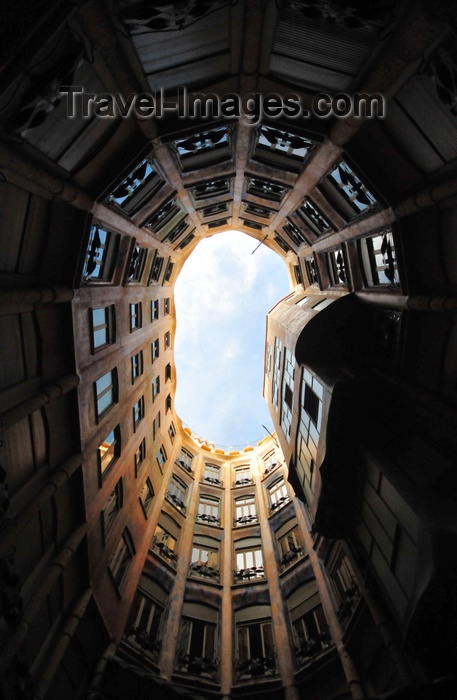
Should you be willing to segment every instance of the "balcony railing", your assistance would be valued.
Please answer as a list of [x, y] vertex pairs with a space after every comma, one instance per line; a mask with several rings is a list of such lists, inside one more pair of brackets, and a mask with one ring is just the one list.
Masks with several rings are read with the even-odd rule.
[[186, 506], [182, 500], [177, 496], [173, 493], [169, 492], [167, 492], [166, 496], [167, 500], [169, 500], [174, 505], [184, 514], [186, 514], [186, 510], [187, 510]]
[[306, 663], [322, 651], [328, 648], [331, 644], [331, 640], [329, 635], [327, 632], [323, 632], [303, 641], [295, 650], [298, 663], [302, 665]]
[[234, 487], [240, 486], [253, 485], [253, 479], [250, 477], [242, 477], [244, 478], [239, 478], [235, 479], [234, 483]]
[[196, 521], [199, 522], [204, 522], [209, 524], [218, 525], [220, 524], [220, 518], [217, 516], [210, 514], [202, 513], [198, 513], [196, 517]]
[[218, 486], [222, 486], [222, 482], [219, 478], [215, 477], [208, 476], [204, 476], [202, 480], [211, 484], [217, 485]]
[[268, 676], [277, 675], [275, 657], [259, 657], [257, 658], [252, 658], [241, 662], [237, 661], [235, 663], [235, 673], [237, 681], [247, 680], [253, 678], [258, 678]]
[[346, 627], [354, 611], [360, 596], [360, 592], [356, 583], [353, 583], [346, 591], [341, 601], [338, 611], [338, 616], [343, 627]]
[[278, 500], [271, 504], [269, 510], [270, 514], [271, 514], [277, 511], [282, 507], [291, 501], [291, 499], [289, 495], [285, 496], [281, 496]]
[[299, 545], [299, 546], [292, 548], [287, 552], [283, 556], [280, 561], [281, 570], [283, 571], [290, 567], [294, 563], [300, 558], [304, 557], [306, 553], [303, 545]]
[[263, 475], [265, 476], [272, 472], [278, 466], [279, 462], [274, 462], [265, 468], [264, 473]]
[[152, 547], [153, 551], [155, 551], [175, 569], [178, 557], [176, 553], [171, 549], [163, 542], [156, 542], [152, 541]]
[[161, 640], [155, 639], [147, 632], [143, 630], [139, 630], [136, 626], [132, 626], [128, 633], [128, 641], [138, 646], [151, 657], [153, 661], [157, 661], [161, 648]]
[[237, 518], [235, 518], [234, 523], [235, 526], [253, 524], [258, 522], [258, 515], [256, 514], [252, 514], [248, 515], [244, 515]]
[[220, 574], [219, 570], [209, 566], [206, 564], [195, 563], [191, 563], [189, 569], [189, 575], [209, 580], [216, 582], [220, 582]]
[[180, 459], [177, 459], [176, 462], [177, 466], [178, 465], [186, 471], [187, 473], [192, 474], [193, 474], [193, 471], [189, 463], [187, 463], [184, 461]]
[[186, 672], [192, 675], [209, 678], [213, 680], [216, 680], [218, 668], [218, 663], [217, 659], [212, 660], [204, 657], [192, 656], [186, 655], [178, 656], [177, 670]]
[[234, 570], [234, 583], [249, 581], [257, 579], [261, 579], [265, 578], [265, 572], [263, 566], [257, 567], [252, 567], [244, 569]]

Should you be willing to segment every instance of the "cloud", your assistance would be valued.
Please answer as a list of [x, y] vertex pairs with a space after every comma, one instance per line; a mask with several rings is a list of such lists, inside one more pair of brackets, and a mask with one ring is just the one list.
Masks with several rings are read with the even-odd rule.
[[221, 445], [236, 445], [256, 440], [263, 436], [262, 423], [272, 426], [262, 395], [265, 319], [266, 312], [289, 291], [286, 268], [279, 256], [262, 245], [252, 256], [256, 243], [254, 239], [240, 232], [230, 231], [202, 240], [185, 264], [175, 285], [175, 300], [177, 315], [177, 328], [175, 344], [175, 358], [178, 384], [177, 388], [176, 407], [181, 419], [199, 435]]

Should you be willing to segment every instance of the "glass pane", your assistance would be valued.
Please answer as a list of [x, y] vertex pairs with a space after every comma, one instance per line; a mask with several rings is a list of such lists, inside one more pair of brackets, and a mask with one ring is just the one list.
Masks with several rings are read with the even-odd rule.
[[271, 623], [266, 623], [262, 625], [263, 640], [264, 650], [264, 657], [274, 657], [274, 650], [272, 628]]
[[238, 660], [241, 662], [247, 661], [250, 658], [249, 653], [248, 632], [248, 628], [240, 628], [237, 630], [238, 652]]

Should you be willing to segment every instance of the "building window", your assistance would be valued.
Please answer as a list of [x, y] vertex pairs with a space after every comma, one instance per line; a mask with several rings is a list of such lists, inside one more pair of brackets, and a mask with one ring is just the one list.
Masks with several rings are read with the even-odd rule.
[[147, 193], [150, 196], [154, 191], [153, 184], [158, 178], [154, 171], [149, 157], [140, 161], [127, 176], [113, 191], [107, 198], [107, 202], [120, 208], [130, 215], [134, 214], [141, 206]]
[[85, 282], [99, 281], [107, 282], [111, 280], [114, 269], [119, 246], [120, 236], [117, 234], [103, 230], [97, 225], [93, 225], [90, 232], [88, 245], [85, 259], [82, 278]]
[[171, 299], [169, 298], [164, 298], [163, 303], [164, 301], [164, 315], [169, 315], [171, 312]]
[[120, 427], [118, 424], [108, 435], [98, 449], [98, 455], [101, 479], [103, 479], [114, 464], [121, 452], [121, 442]]
[[347, 221], [361, 214], [377, 207], [377, 201], [375, 197], [352, 169], [347, 162], [341, 160], [320, 184], [320, 188], [324, 194], [331, 200], [333, 205]]
[[172, 368], [170, 363], [168, 363], [165, 368], [165, 380], [166, 382], [171, 381], [172, 375]]
[[191, 474], [193, 473], [192, 467], [193, 455], [189, 451], [182, 447], [180, 453], [176, 461], [176, 463], [188, 473]]
[[285, 347], [282, 387], [282, 395], [281, 418], [280, 423], [285, 437], [288, 443], [290, 440], [290, 435], [292, 420], [293, 397], [295, 370], [295, 359], [290, 351]]
[[256, 510], [255, 495], [247, 495], [235, 499], [235, 525], [245, 525], [258, 522], [258, 518]]
[[[276, 675], [275, 653], [271, 620], [271, 612], [268, 606], [254, 606], [240, 610], [235, 614], [236, 628], [235, 651], [235, 674], [237, 682], [268, 676]], [[265, 619], [258, 619], [261, 615]]]
[[103, 534], [104, 538], [105, 538], [117, 514], [123, 506], [123, 483], [121, 477], [115, 487], [109, 496], [102, 512]]
[[160, 377], [158, 376], [153, 379], [151, 387], [152, 387], [152, 397], [153, 403], [158, 395], [159, 395], [160, 391]]
[[170, 412], [172, 409], [172, 399], [171, 394], [168, 394], [165, 402], [166, 413]]
[[361, 239], [358, 242], [366, 285], [369, 287], [380, 286], [388, 286], [394, 289], [399, 287], [400, 282], [399, 278], [395, 247], [393, 237], [392, 229], [387, 229], [377, 234]]
[[127, 282], [140, 282], [142, 277], [146, 261], [147, 253], [147, 249], [141, 246], [136, 242], [135, 242], [132, 249], [127, 278]]
[[315, 466], [322, 422], [322, 413], [323, 387], [309, 371], [304, 368], [301, 386], [301, 408], [298, 435], [298, 448], [297, 471], [304, 490], [306, 502], [312, 503], [315, 483]]
[[170, 482], [166, 496], [166, 498], [178, 508], [181, 512], [185, 514], [186, 512], [185, 498], [186, 498], [187, 487], [183, 481], [177, 476], [173, 475]]
[[110, 344], [114, 343], [115, 339], [115, 308], [113, 304], [107, 307], [92, 309], [90, 311], [91, 317], [92, 347], [94, 352]]
[[316, 260], [313, 255], [308, 257], [304, 259], [305, 267], [309, 286], [319, 286], [319, 281], [318, 272]]
[[317, 236], [332, 231], [333, 227], [329, 220], [318, 209], [311, 201], [308, 197], [305, 197], [303, 203], [299, 209], [297, 210], [300, 217], [311, 231]]
[[217, 674], [216, 647], [217, 610], [195, 603], [185, 603], [183, 607], [183, 617], [178, 641], [177, 658], [177, 670], [204, 678], [215, 679]]
[[214, 525], [219, 525], [220, 521], [219, 513], [220, 501], [217, 497], [201, 493], [198, 508], [198, 512], [196, 518], [198, 522], [202, 522]]
[[152, 322], [159, 319], [159, 300], [157, 299], [153, 299], [155, 300], [151, 300], [151, 322]]
[[[129, 629], [128, 634], [130, 644], [133, 640], [141, 647], [142, 651], [151, 656], [154, 661], [157, 660], [161, 645], [160, 638], [162, 628], [164, 609], [164, 605], [154, 600], [145, 592], [138, 590], [135, 597], [131, 613], [132, 625]], [[148, 580], [148, 587], [152, 584]]]
[[114, 581], [118, 589], [120, 590], [125, 579], [129, 567], [135, 553], [133, 542], [133, 540], [128, 529], [126, 527], [117, 546], [113, 553], [109, 566], [110, 571]]
[[[156, 456], [156, 460], [159, 467], [161, 473], [163, 473], [163, 468], [167, 460], [167, 455], [164, 447], [162, 446], [161, 446], [158, 451]], [[160, 424], [160, 417], [159, 418], [159, 426]], [[158, 416], [160, 416], [161, 415], [159, 413]]]
[[163, 266], [164, 262], [164, 258], [157, 254], [156, 255], [152, 264], [149, 279], [149, 284], [151, 284], [159, 281], [160, 276]]
[[159, 356], [159, 339], [155, 339], [151, 344], [151, 358], [152, 364]]
[[264, 476], [268, 475], [271, 472], [277, 467], [280, 463], [276, 454], [274, 450], [263, 457], [264, 465]]
[[135, 477], [138, 475], [139, 469], [141, 465], [144, 461], [146, 457], [146, 440], [144, 437], [139, 445], [134, 457], [135, 473]]
[[285, 534], [278, 534], [278, 543], [280, 555], [280, 566], [282, 571], [285, 570], [297, 561], [297, 560], [305, 555], [305, 551], [300, 531], [297, 525]]
[[329, 647], [330, 641], [329, 629], [322, 606], [320, 604], [294, 620], [297, 610], [291, 613], [296, 654], [299, 664], [304, 664], [321, 651]]
[[200, 535], [194, 537], [189, 574], [201, 578], [214, 581], [219, 582], [220, 578], [219, 565], [219, 543], [212, 538]]
[[216, 465], [209, 463], [205, 463], [204, 470], [203, 481], [220, 486], [222, 482], [220, 478], [220, 467]]
[[[177, 537], [172, 534], [165, 528], [163, 524], [158, 524], [152, 540], [151, 547], [154, 551], [158, 552], [163, 559], [172, 566], [175, 567], [177, 560]], [[161, 518], [165, 518], [164, 514], [162, 514]]]
[[171, 443], [173, 443], [176, 436], [176, 429], [173, 422], [171, 422], [168, 429], [168, 433], [170, 438]]
[[346, 266], [342, 250], [340, 247], [339, 249], [326, 253], [326, 257], [330, 282], [332, 286], [339, 286], [347, 284], [347, 279]]
[[272, 361], [272, 348], [270, 343], [267, 343], [266, 356], [266, 369], [267, 377], [269, 378], [271, 377]]
[[132, 331], [142, 328], [142, 305], [140, 301], [136, 303], [132, 303], [129, 305], [130, 313], [130, 331]]
[[282, 342], [277, 338], [275, 338], [274, 351], [273, 367], [272, 388], [272, 402], [275, 410], [278, 410], [279, 402], [280, 380], [281, 362]]
[[165, 349], [171, 348], [171, 335], [170, 331], [167, 331], [164, 336], [164, 345]]
[[144, 417], [144, 398], [143, 396], [133, 405], [133, 419], [134, 431], [140, 422]]
[[154, 497], [154, 493], [153, 488], [151, 482], [149, 478], [147, 478], [145, 483], [140, 493], [139, 499], [143, 509], [143, 511], [146, 517], [151, 506]]
[[270, 513], [275, 512], [290, 501], [290, 497], [285, 483], [282, 477], [275, 481], [268, 489], [269, 493], [270, 505]]
[[249, 465], [244, 465], [239, 467], [235, 468], [234, 473], [234, 486], [238, 486], [249, 485], [253, 484], [250, 467]]
[[235, 542], [235, 562], [234, 583], [245, 582], [265, 577], [261, 544], [260, 538], [255, 537], [253, 538], [245, 538]]
[[131, 357], [131, 368], [132, 384], [142, 375], [143, 371], [143, 352], [141, 351]]
[[117, 396], [118, 392], [117, 387], [117, 370], [113, 369], [105, 374], [94, 382], [96, 409], [96, 416], [99, 420], [117, 401]]

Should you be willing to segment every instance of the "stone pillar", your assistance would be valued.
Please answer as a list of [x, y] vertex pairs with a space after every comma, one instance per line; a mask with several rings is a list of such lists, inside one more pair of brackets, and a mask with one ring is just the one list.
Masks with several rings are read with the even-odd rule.
[[0, 414], [0, 432], [6, 430], [42, 407], [68, 393], [79, 385], [79, 377], [76, 375], [66, 375], [45, 386], [40, 392], [33, 397], [25, 400]]
[[257, 494], [257, 505], [260, 527], [264, 560], [265, 574], [268, 582], [276, 652], [277, 658], [277, 667], [283, 686], [286, 700], [299, 700], [298, 691], [293, 682], [296, 668], [293, 651], [291, 647], [291, 638], [285, 605], [280, 585], [274, 540], [268, 518], [269, 516], [264, 489], [261, 482], [260, 469], [252, 470]]
[[85, 613], [92, 596], [92, 588], [88, 588], [82, 595], [77, 602], [70, 614], [66, 624], [50, 658], [41, 676], [36, 685], [34, 700], [43, 700], [49, 688], [70, 643], [77, 630], [78, 626], [82, 619]]
[[337, 650], [345, 677], [354, 700], [363, 700], [365, 696], [363, 686], [353, 660], [347, 651], [343, 639], [343, 633], [329, 589], [327, 581], [322, 565], [314, 548], [314, 543], [310, 533], [303, 503], [297, 497], [293, 498], [297, 518], [304, 540], [306, 550], [311, 564], [318, 588], [323, 609], [325, 613], [331, 636]]
[[0, 656], [0, 674], [4, 673], [9, 667], [21, 645], [29, 633], [31, 625], [51, 592], [54, 586], [72, 559], [86, 534], [87, 528], [85, 522], [75, 530], [67, 539], [57, 555], [46, 571], [34, 593], [29, 601], [22, 618], [9, 640], [9, 642]]
[[43, 487], [29, 503], [11, 520], [6, 522], [5, 526], [0, 531], [0, 559], [9, 556], [9, 553], [15, 549], [17, 541], [18, 532], [24, 528], [27, 524], [41, 509], [44, 503], [54, 495], [62, 485], [66, 483], [82, 464], [83, 457], [82, 454], [75, 454], [65, 464], [53, 472]]
[[179, 551], [174, 585], [168, 600], [167, 613], [162, 635], [163, 642], [158, 662], [161, 678], [170, 681], [174, 670], [176, 652], [181, 621], [185, 590], [191, 556], [194, 531], [194, 525], [198, 508], [198, 487], [203, 461], [202, 455], [198, 455], [195, 459], [197, 466], [194, 473], [195, 478], [188, 490], [187, 498], [188, 502], [186, 515], [179, 544]]
[[233, 557], [232, 550], [233, 546], [232, 529], [233, 522], [231, 489], [233, 476], [231, 467], [231, 463], [227, 463], [224, 475], [224, 489], [223, 510], [221, 516], [221, 523], [224, 531], [223, 548], [223, 557], [221, 561], [222, 581], [223, 586], [222, 595], [221, 628], [220, 640], [221, 646], [220, 677], [221, 695], [227, 699], [230, 697], [231, 689], [233, 682], [233, 617], [231, 588], [233, 581]]

